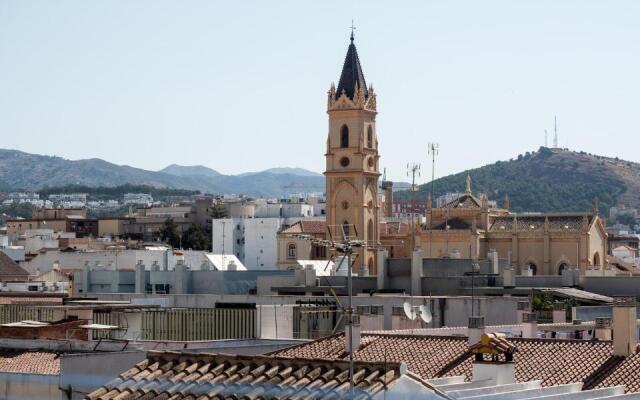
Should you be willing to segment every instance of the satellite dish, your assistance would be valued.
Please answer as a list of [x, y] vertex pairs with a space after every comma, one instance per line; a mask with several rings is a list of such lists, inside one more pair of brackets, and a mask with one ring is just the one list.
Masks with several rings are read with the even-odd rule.
[[420, 316], [423, 321], [428, 324], [432, 321], [432, 314], [428, 307], [425, 305], [421, 305], [419, 308], [420, 312]]
[[407, 302], [406, 302], [403, 304], [404, 312], [407, 318], [411, 320], [415, 320], [416, 318], [416, 313], [415, 313], [411, 304]]

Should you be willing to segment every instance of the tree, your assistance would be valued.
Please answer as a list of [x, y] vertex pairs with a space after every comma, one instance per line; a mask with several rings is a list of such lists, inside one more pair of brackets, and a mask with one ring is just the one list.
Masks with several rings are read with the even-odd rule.
[[163, 225], [159, 232], [161, 240], [174, 248], [179, 248], [181, 244], [180, 241], [180, 236], [177, 225], [175, 223], [172, 218], [168, 218]]
[[214, 219], [219, 219], [228, 218], [228, 211], [224, 204], [220, 202], [216, 202], [213, 206], [211, 212], [211, 218]]
[[206, 233], [204, 229], [200, 225], [194, 224], [190, 228], [185, 231], [182, 236], [182, 243], [183, 247], [187, 249], [200, 250], [209, 250], [210, 246], [210, 242]]

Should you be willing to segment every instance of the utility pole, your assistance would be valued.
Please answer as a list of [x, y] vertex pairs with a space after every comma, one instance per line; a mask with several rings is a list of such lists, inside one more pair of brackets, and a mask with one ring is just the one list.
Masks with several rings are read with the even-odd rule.
[[[411, 176], [412, 180], [411, 188], [411, 192], [417, 192], [417, 186], [415, 182], [416, 176], [420, 177], [420, 173], [421, 165], [418, 163], [407, 163], [407, 176]], [[411, 199], [409, 204], [410, 208], [411, 218], [412, 243], [412, 250], [416, 250], [415, 232], [413, 199]]]

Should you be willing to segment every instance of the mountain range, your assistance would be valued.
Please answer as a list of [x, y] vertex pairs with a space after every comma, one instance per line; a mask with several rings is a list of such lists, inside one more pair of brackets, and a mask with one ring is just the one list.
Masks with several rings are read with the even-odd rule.
[[285, 196], [295, 193], [324, 192], [324, 177], [320, 174], [299, 168], [274, 168], [263, 171], [236, 175], [226, 175], [207, 167], [199, 165], [187, 166], [172, 164], [159, 171], [151, 171], [124, 165], [118, 165], [99, 159], [70, 160], [59, 157], [32, 154], [14, 150], [0, 149], [0, 191], [17, 190], [36, 190], [48, 187], [71, 185], [102, 186], [117, 186], [125, 183], [179, 189], [199, 190], [204, 193], [221, 194], [233, 193], [254, 196], [276, 197]]
[[[607, 216], [609, 207], [622, 205], [640, 209], [640, 164], [619, 159], [563, 149], [553, 149], [542, 147], [538, 150], [519, 155], [517, 158], [499, 162], [437, 179], [433, 182], [434, 197], [453, 192], [464, 192], [467, 174], [472, 178], [472, 189], [474, 193], [486, 193], [490, 199], [502, 204], [506, 193], [509, 197], [511, 209], [516, 212], [531, 211], [586, 211], [594, 209], [594, 198], [598, 198], [600, 212]], [[426, 199], [431, 189], [431, 183], [420, 185], [416, 192], [401, 192], [396, 195], [402, 198]]]
[[[512, 159], [498, 162], [436, 179], [433, 184], [435, 197], [447, 193], [464, 191], [467, 174], [471, 176], [473, 193], [486, 193], [489, 198], [502, 204], [505, 193], [509, 196], [511, 209], [515, 211], [583, 211], [592, 209], [594, 197], [598, 198], [601, 212], [606, 213], [609, 207], [622, 205], [640, 209], [640, 164], [619, 159], [563, 149], [542, 148], [522, 154]], [[112, 187], [124, 184], [145, 185], [163, 188], [198, 190], [204, 193], [221, 194], [232, 193], [268, 197], [282, 197], [297, 193], [325, 192], [324, 178], [321, 174], [299, 168], [277, 168], [234, 175], [226, 175], [207, 167], [199, 165], [187, 166], [172, 164], [159, 171], [151, 171], [124, 165], [117, 165], [100, 159], [68, 160], [60, 157], [31, 154], [19, 151], [0, 149], [0, 191], [19, 190], [32, 190], [69, 185], [103, 186]], [[401, 199], [415, 198], [424, 200], [431, 189], [431, 183], [421, 185], [415, 193], [403, 189], [409, 186], [403, 182], [394, 183], [397, 197]]]

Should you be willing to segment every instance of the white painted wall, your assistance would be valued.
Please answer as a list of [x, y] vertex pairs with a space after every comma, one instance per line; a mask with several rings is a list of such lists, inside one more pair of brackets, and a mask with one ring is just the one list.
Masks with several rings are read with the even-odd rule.
[[249, 269], [277, 269], [277, 234], [281, 227], [283, 221], [279, 218], [255, 218], [243, 220], [244, 228], [244, 258], [243, 263]]
[[237, 255], [235, 246], [234, 233], [237, 225], [241, 219], [224, 218], [226, 219], [212, 219], [212, 254], [233, 254]]
[[32, 274], [37, 272], [44, 273], [51, 270], [55, 262], [59, 262], [62, 268], [70, 268], [81, 269], [87, 261], [92, 268], [99, 266], [106, 269], [133, 269], [138, 260], [142, 260], [147, 270], [151, 270], [154, 260], [158, 263], [160, 270], [172, 270], [179, 259], [184, 259], [191, 270], [200, 270], [202, 264], [206, 257], [207, 252], [194, 250], [182, 250], [183, 256], [174, 255], [171, 250], [98, 250], [83, 252], [71, 252], [49, 251], [36, 257], [28, 262], [23, 263], [22, 267]]

